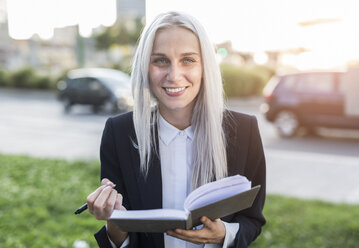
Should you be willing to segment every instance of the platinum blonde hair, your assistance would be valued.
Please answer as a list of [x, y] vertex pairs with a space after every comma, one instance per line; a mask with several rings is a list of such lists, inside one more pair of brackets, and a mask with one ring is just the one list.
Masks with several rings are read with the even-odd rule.
[[142, 33], [134, 60], [132, 72], [132, 90], [134, 101], [133, 121], [137, 138], [137, 146], [139, 151], [141, 171], [145, 177], [147, 176], [150, 162], [153, 151], [157, 152], [157, 146], [155, 134], [155, 127], [158, 126], [158, 107], [153, 111], [152, 106], [157, 104], [155, 97], [151, 93], [148, 73], [152, 49], [156, 34], [158, 30], [174, 26], [186, 28], [194, 33], [197, 37], [199, 41], [201, 50], [203, 69], [203, 77], [200, 90], [197, 97], [191, 120], [191, 125], [194, 129], [193, 152], [193, 169], [191, 185], [192, 190], [204, 184], [227, 176], [227, 163], [225, 137], [222, 126], [224, 108], [222, 79], [219, 67], [215, 57], [214, 47], [201, 24], [194, 18], [186, 14], [179, 12], [169, 12], [158, 15], [152, 23], [146, 26]]

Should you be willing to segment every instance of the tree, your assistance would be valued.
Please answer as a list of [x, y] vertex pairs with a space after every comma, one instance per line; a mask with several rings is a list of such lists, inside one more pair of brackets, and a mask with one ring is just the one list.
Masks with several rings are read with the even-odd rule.
[[138, 18], [136, 19], [120, 19], [113, 25], [104, 29], [103, 32], [94, 35], [95, 43], [96, 48], [100, 50], [107, 50], [113, 45], [135, 45], [138, 40], [143, 27], [142, 19]]

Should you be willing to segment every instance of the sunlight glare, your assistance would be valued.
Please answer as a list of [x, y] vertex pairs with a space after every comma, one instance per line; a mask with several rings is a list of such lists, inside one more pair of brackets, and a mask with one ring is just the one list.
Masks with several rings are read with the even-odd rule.
[[[196, 17], [207, 29], [214, 43], [221, 43], [230, 40], [235, 51], [254, 53], [261, 51], [279, 52], [284, 53], [282, 62], [301, 69], [316, 68], [336, 68], [341, 67], [349, 61], [354, 60], [359, 60], [359, 31], [359, 17], [356, 6], [356, 0], [295, 0], [291, 1], [275, 0], [254, 0], [250, 1], [236, 0], [206, 1], [204, 10], [203, 1], [184, 0], [175, 2], [162, 0], [147, 0], [146, 19], [150, 20], [159, 13], [172, 10], [179, 10], [184, 11]], [[291, 51], [302, 50], [308, 51], [302, 54], [291, 54]]]
[[31, 38], [33, 34], [37, 33], [42, 39], [50, 39], [53, 35], [53, 29], [56, 27], [62, 27], [79, 24], [80, 34], [87, 36], [91, 35], [92, 29], [101, 25], [108, 26], [113, 24], [116, 20], [116, 0], [108, 0], [104, 1], [98, 0], [63, 0], [59, 1], [55, 0], [34, 0], [30, 1], [26, 0], [12, 0], [7, 2], [8, 12], [9, 34], [13, 39], [27, 39]]
[[255, 63], [261, 65], [263, 65], [267, 63], [268, 61], [268, 57], [266, 53], [262, 51], [254, 53], [254, 57], [253, 58]]

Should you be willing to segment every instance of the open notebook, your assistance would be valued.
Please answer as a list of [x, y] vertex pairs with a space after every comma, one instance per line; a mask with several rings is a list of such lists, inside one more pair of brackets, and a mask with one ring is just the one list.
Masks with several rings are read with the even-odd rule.
[[220, 218], [247, 208], [251, 207], [254, 200], [260, 188], [260, 185], [252, 188], [251, 183], [245, 176], [236, 175], [203, 185], [192, 192], [188, 195], [185, 201], [183, 210], [173, 209], [130, 210], [126, 211], [114, 210], [110, 218], [110, 220], [117, 224], [123, 231], [134, 232], [165, 232], [166, 230], [178, 228], [188, 229], [201, 224], [200, 219], [203, 215], [211, 219]]

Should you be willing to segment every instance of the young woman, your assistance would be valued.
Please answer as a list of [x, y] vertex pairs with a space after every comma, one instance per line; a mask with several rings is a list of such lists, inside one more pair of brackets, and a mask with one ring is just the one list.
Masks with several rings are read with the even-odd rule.
[[201, 220], [203, 225], [195, 230], [169, 230], [165, 233], [125, 233], [109, 221], [95, 236], [100, 247], [247, 247], [260, 233], [265, 220], [262, 214], [265, 197], [265, 160], [257, 123], [255, 117], [227, 110], [224, 108], [222, 82], [219, 67], [216, 62], [214, 49], [203, 28], [193, 17], [179, 12], [168, 12], [160, 15], [149, 25], [143, 31], [135, 57], [132, 74], [133, 95], [135, 100], [134, 111], [108, 119], [103, 134], [100, 151], [101, 163], [101, 186], [87, 197], [89, 210], [97, 219], [107, 220], [114, 209], [128, 209], [183, 208], [183, 203], [187, 195], [194, 189], [206, 183], [228, 176], [238, 174], [245, 176], [252, 182], [252, 186], [261, 185], [261, 189], [252, 207], [221, 219], [211, 220], [204, 216]]

